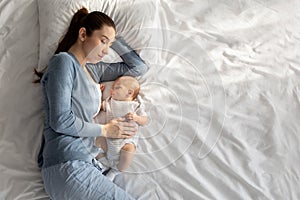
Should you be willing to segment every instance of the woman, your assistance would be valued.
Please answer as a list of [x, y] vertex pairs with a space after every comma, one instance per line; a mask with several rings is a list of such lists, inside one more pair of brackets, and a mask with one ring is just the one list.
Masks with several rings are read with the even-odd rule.
[[[115, 138], [129, 138], [136, 134], [137, 129], [134, 122], [125, 122], [125, 118], [115, 119], [104, 125], [92, 123], [95, 115], [99, 109], [101, 98], [99, 83], [103, 81], [112, 81], [122, 75], [138, 76], [144, 74], [148, 68], [136, 53], [120, 39], [115, 41], [115, 26], [113, 21], [105, 14], [97, 11], [88, 13], [87, 9], [81, 8], [73, 17], [67, 32], [59, 44], [54, 56], [50, 60], [48, 67], [41, 80], [43, 91], [45, 98], [44, 107], [46, 116], [43, 136], [44, 140], [39, 157], [39, 164], [42, 168], [42, 174], [45, 190], [53, 200], [80, 199], [133, 199], [126, 192], [107, 179], [92, 161], [99, 151], [94, 145], [95, 137], [100, 136]], [[99, 62], [107, 53], [110, 45], [120, 55], [124, 62], [110, 64]]]

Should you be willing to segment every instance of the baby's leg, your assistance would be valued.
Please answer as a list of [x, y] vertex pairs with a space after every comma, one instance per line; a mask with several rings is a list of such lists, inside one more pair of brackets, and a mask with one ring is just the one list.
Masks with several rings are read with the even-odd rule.
[[107, 151], [107, 143], [105, 137], [104, 137], [101, 136], [97, 137], [95, 141], [95, 145], [99, 148], [100, 148], [105, 152], [103, 153], [99, 153], [96, 157], [97, 160], [105, 156], [105, 154]]
[[108, 167], [110, 166], [108, 161], [107, 160], [105, 156], [106, 156], [107, 150], [107, 142], [105, 137], [100, 136], [98, 137], [97, 137], [95, 141], [95, 144], [98, 148], [102, 149], [102, 153], [101, 151], [95, 158], [97, 161], [97, 165], [101, 168], [102, 172], [103, 172], [110, 168]]
[[117, 165], [117, 169], [113, 168], [109, 170], [109, 171], [106, 175], [106, 177], [112, 181], [114, 180], [115, 176], [116, 176], [127, 169], [131, 163], [136, 149], [134, 144], [130, 143], [126, 143], [122, 148], [120, 152], [120, 157], [119, 162]]
[[126, 170], [130, 165], [132, 162], [136, 149], [135, 145], [132, 143], [126, 143], [122, 148], [120, 154], [120, 160], [118, 164], [117, 163], [117, 168], [122, 172]]
[[105, 137], [101, 136], [100, 136], [98, 137], [97, 137], [95, 141], [95, 144], [98, 148], [102, 148], [106, 153], [107, 151], [107, 143]]

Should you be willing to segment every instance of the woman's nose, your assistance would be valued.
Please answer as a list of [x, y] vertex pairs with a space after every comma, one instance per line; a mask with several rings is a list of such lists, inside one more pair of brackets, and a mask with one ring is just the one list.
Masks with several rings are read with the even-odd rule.
[[108, 51], [109, 47], [105, 47], [102, 51], [102, 53], [106, 55], [107, 53], [108, 55]]

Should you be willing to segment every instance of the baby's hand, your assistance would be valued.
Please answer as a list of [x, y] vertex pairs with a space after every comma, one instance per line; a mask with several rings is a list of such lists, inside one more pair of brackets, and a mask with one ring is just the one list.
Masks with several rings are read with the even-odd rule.
[[103, 92], [105, 88], [104, 84], [100, 84], [100, 88], [101, 92]]
[[126, 120], [128, 121], [133, 120], [134, 122], [135, 115], [136, 114], [134, 114], [130, 112], [129, 114], [128, 112], [125, 116]]

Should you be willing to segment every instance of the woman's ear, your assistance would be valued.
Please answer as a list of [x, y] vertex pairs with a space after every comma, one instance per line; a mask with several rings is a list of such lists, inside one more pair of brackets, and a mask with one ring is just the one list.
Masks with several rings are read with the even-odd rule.
[[84, 42], [86, 38], [86, 29], [83, 27], [79, 29], [79, 33], [78, 38], [79, 36], [80, 41]]

